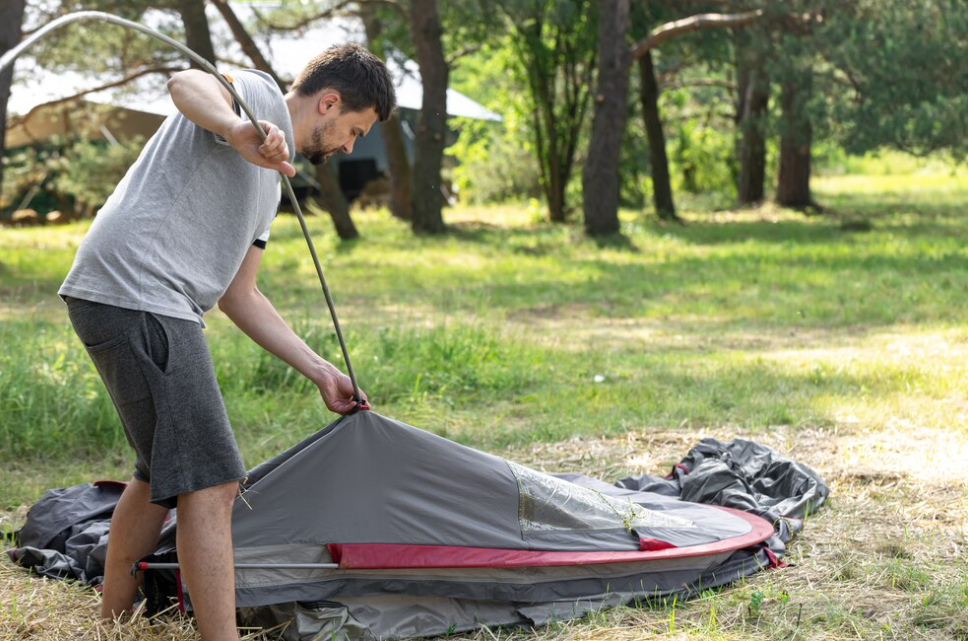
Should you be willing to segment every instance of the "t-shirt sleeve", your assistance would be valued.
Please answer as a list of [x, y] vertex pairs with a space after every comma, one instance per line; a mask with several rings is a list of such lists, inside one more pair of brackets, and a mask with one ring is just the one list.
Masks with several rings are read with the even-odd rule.
[[268, 226], [263, 233], [253, 242], [253, 245], [261, 249], [265, 249], [270, 235], [270, 231]]
[[[223, 77], [227, 79], [255, 116], [261, 120], [267, 120], [277, 125], [278, 115], [273, 113], [270, 105], [273, 105], [273, 93], [278, 93], [278, 89], [268, 76], [259, 71], [251, 70], [239, 70], [229, 73], [222, 73]], [[239, 118], [249, 120], [247, 116], [236, 99], [233, 97], [233, 109]], [[214, 133], [216, 143], [227, 145], [226, 139]]]

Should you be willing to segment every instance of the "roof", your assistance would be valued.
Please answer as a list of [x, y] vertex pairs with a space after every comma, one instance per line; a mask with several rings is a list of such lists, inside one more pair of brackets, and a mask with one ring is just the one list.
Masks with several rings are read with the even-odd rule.
[[[278, 74], [292, 79], [313, 55], [333, 45], [349, 43], [365, 44], [365, 34], [362, 22], [359, 18], [337, 18], [295, 31], [275, 34], [270, 41], [260, 43], [264, 53]], [[120, 76], [103, 76], [96, 78], [77, 72], [54, 73], [44, 69], [28, 56], [19, 60], [8, 106], [8, 115], [24, 115], [38, 105], [57, 100], [118, 80]], [[168, 96], [162, 76], [156, 74], [137, 79], [124, 88], [107, 90], [84, 95], [84, 99], [96, 103], [116, 105], [143, 112], [165, 116], [170, 115], [175, 109]], [[408, 59], [401, 65], [391, 58], [386, 64], [395, 81], [398, 105], [405, 109], [420, 110], [422, 91], [418, 64]], [[447, 89], [447, 109], [448, 115], [483, 120], [500, 121], [501, 117], [458, 91]], [[235, 60], [248, 60], [232, 37], [222, 17], [210, 6], [209, 19], [214, 41], [229, 43], [225, 52], [228, 58]], [[253, 16], [252, 6], [279, 4], [270, 2], [252, 3], [231, 2], [232, 8], [244, 23]], [[146, 13], [146, 22], [151, 23], [152, 13]]]

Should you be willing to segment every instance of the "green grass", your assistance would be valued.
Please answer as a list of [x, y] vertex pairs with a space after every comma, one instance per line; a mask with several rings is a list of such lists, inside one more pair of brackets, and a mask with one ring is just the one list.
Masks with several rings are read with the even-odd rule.
[[[941, 425], [966, 419], [951, 411], [950, 399], [968, 396], [965, 353], [968, 342], [968, 229], [963, 208], [968, 192], [965, 176], [821, 177], [814, 184], [829, 214], [810, 218], [771, 208], [737, 212], [685, 211], [688, 226], [662, 225], [633, 212], [623, 213], [624, 238], [602, 243], [586, 239], [577, 227], [538, 224], [522, 206], [448, 210], [453, 232], [441, 238], [417, 238], [383, 211], [356, 214], [364, 240], [340, 243], [323, 216], [310, 219], [361, 383], [378, 411], [473, 446], [492, 450], [579, 435], [620, 434], [632, 429], [734, 425], [756, 430], [778, 425], [829, 426], [845, 418], [878, 427], [890, 419]], [[0, 509], [31, 502], [48, 486], [125, 473], [129, 457], [116, 415], [55, 294], [88, 224], [0, 232], [0, 469]], [[229, 412], [247, 462], [252, 465], [292, 444], [330, 420], [313, 386], [250, 342], [220, 314], [213, 311], [206, 331]], [[339, 365], [340, 359], [327, 312], [296, 221], [287, 215], [277, 220], [260, 275], [260, 287], [312, 346]], [[839, 222], [860, 217], [872, 221], [871, 232], [844, 231]]]

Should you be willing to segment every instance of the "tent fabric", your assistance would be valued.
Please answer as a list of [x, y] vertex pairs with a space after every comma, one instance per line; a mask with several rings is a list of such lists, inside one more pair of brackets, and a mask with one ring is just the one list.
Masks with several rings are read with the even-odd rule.
[[726, 506], [758, 515], [774, 525], [781, 539], [786, 542], [802, 529], [804, 519], [814, 512], [828, 497], [829, 489], [820, 476], [806, 465], [780, 456], [770, 448], [745, 439], [735, 439], [725, 443], [712, 438], [705, 438], [686, 455], [679, 464], [674, 466], [671, 474], [664, 478], [646, 475], [621, 479], [615, 485], [628, 489], [672, 496], [685, 501]]
[[[593, 609], [695, 591], [728, 583], [774, 564], [805, 515], [819, 508], [829, 492], [815, 472], [750, 441], [701, 441], [668, 478], [642, 477], [625, 479], [614, 485], [575, 474], [546, 474], [464, 446], [367, 410], [342, 418], [250, 471], [233, 513], [233, 539], [236, 564], [339, 563], [339, 569], [272, 567], [236, 570], [236, 595], [242, 620], [262, 626], [293, 620], [283, 638], [298, 641], [326, 638], [385, 639], [435, 635], [489, 625], [536, 625], [581, 615]], [[86, 485], [50, 491], [31, 510], [12, 559], [43, 574], [96, 583], [118, 487]], [[173, 510], [153, 560], [174, 561], [177, 514]]]

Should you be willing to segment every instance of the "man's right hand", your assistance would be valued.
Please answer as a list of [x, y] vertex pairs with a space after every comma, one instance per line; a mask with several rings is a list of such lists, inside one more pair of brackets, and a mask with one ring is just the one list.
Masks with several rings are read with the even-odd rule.
[[284, 132], [277, 126], [267, 121], [259, 121], [267, 137], [264, 142], [249, 119], [244, 119], [233, 125], [225, 137], [230, 146], [247, 161], [258, 166], [279, 171], [290, 177], [295, 176], [295, 169], [288, 161], [290, 155]]

